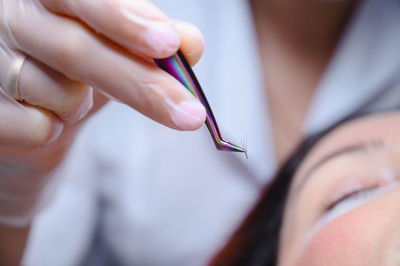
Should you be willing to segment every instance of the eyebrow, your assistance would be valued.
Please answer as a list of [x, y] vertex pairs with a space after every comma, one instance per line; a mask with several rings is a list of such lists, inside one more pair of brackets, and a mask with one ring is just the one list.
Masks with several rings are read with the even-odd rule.
[[332, 152], [321, 158], [308, 169], [300, 180], [300, 183], [296, 186], [295, 191], [300, 191], [304, 185], [316, 170], [328, 162], [338, 157], [345, 155], [362, 152], [366, 152], [372, 149], [380, 149], [384, 147], [384, 143], [379, 140], [372, 140], [374, 141], [365, 142], [343, 147]]

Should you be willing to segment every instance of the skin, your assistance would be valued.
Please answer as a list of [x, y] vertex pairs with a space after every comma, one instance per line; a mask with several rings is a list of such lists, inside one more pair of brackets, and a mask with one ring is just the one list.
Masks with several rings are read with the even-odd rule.
[[278, 162], [283, 162], [296, 146], [302, 135], [301, 129], [315, 91], [325, 69], [328, 64], [343, 31], [358, 1], [351, 0], [343, 1], [324, 1], [302, 0], [293, 1], [259, 0], [251, 0], [258, 40], [259, 51], [261, 56], [262, 69], [265, 80], [266, 99], [275, 149], [275, 155]]
[[1, 260], [0, 262], [0, 266], [18, 266], [19, 262], [24, 250], [24, 243], [26, 242], [29, 230], [29, 226], [21, 228], [14, 228], [0, 225], [0, 256]]
[[[1, 104], [0, 114], [13, 114], [0, 120], [0, 163], [13, 162], [14, 169], [6, 173], [0, 172], [0, 176], [11, 176], [31, 182], [44, 177], [60, 163], [82, 124], [107, 101], [100, 91], [121, 101], [152, 119], [169, 127], [180, 130], [196, 130], [204, 123], [205, 109], [190, 108], [184, 116], [179, 110], [180, 103], [194, 99], [181, 84], [156, 67], [150, 59], [170, 56], [180, 47], [192, 65], [197, 62], [203, 50], [203, 40], [199, 31], [189, 24], [172, 20], [149, 1], [126, 0], [60, 0], [24, 1], [32, 4], [23, 9], [18, 8], [16, 1], [0, 0], [0, 11], [7, 7], [9, 17], [0, 21], [0, 31], [13, 34], [3, 36], [10, 49], [20, 50], [28, 56], [20, 75], [20, 90], [27, 108], [23, 111], [13, 105]], [[287, 1], [253, 1], [255, 19], [259, 37], [263, 64], [264, 76], [273, 77], [266, 85], [271, 104], [285, 98], [296, 116], [282, 117], [280, 107], [285, 105], [270, 105], [274, 136], [286, 136], [282, 139], [275, 139], [278, 162], [282, 160], [295, 144], [299, 134], [299, 127], [302, 123], [315, 87], [328, 61], [342, 29], [342, 24], [348, 16], [354, 1], [332, 4], [315, 4], [311, 1], [301, 0], [289, 5]], [[319, 28], [309, 32], [307, 21], [302, 18], [309, 16], [308, 10], [316, 11]], [[26, 236], [29, 230], [25, 228], [2, 227], [0, 234]], [[0, 53], [0, 79], [4, 79], [12, 57], [4, 57], [5, 53]], [[0, 256], [2, 260], [9, 254], [8, 241], [0, 243]], [[91, 87], [93, 87], [93, 108], [81, 109], [90, 96]], [[18, 251], [23, 249], [25, 237], [18, 237]], [[293, 77], [293, 83], [286, 83], [288, 73]], [[272, 6], [279, 16], [270, 16]], [[25, 173], [18, 172], [21, 168], [30, 170]], [[295, 83], [297, 89], [288, 91], [284, 88], [293, 88]], [[289, 42], [285, 36], [293, 36]], [[291, 98], [292, 92], [300, 92]], [[292, 132], [287, 136], [281, 132]], [[113, 71], [107, 71], [112, 64]], [[284, 124], [275, 124], [280, 120]], [[265, 22], [264, 17], [270, 18]]]
[[[400, 112], [393, 112], [361, 118], [343, 125], [324, 138], [311, 152], [296, 174], [292, 183], [286, 208], [280, 238], [279, 265], [284, 266], [342, 265], [346, 266], [399, 265], [400, 229], [399, 223], [400, 217]], [[350, 192], [371, 188], [369, 196], [355, 196], [343, 200], [333, 209], [327, 212], [327, 207]], [[349, 146], [362, 146], [359, 150], [342, 153], [320, 164], [321, 159], [336, 151]], [[337, 213], [329, 220], [322, 223], [320, 219], [328, 213]], [[350, 207], [350, 202], [357, 202], [357, 205]], [[381, 192], [377, 194], [379, 188]]]
[[[7, 209], [6, 217], [11, 211], [13, 217], [32, 209], [40, 193], [38, 184], [43, 184], [49, 173], [60, 164], [83, 124], [109, 100], [102, 93], [110, 95], [156, 121], [177, 130], [195, 130], [203, 125], [205, 117], [205, 109], [189, 108], [186, 116], [177, 106], [184, 101], [194, 102], [193, 96], [176, 80], [155, 66], [152, 58], [168, 57], [181, 49], [186, 56], [190, 64], [194, 65], [199, 59], [203, 50], [204, 42], [200, 31], [189, 23], [173, 20], [156, 7], [149, 1], [104, 0], [100, 1], [83, 0], [61, 0], [25, 1], [0, 0], [0, 13], [8, 14], [0, 19], [0, 41], [7, 44], [7, 52], [0, 46], [0, 84], [7, 79], [6, 75], [17, 50], [28, 56], [22, 68], [19, 77], [20, 105], [0, 97], [0, 180], [18, 180], [21, 187], [10, 181], [5, 193], [15, 192], [12, 199], [13, 205], [9, 207], [2, 204], [2, 210]], [[20, 227], [0, 225], [0, 265], [18, 265], [29, 233], [29, 224]]]

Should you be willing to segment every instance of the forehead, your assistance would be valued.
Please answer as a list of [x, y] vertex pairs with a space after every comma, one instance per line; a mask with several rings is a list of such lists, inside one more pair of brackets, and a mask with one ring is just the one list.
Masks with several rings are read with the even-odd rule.
[[388, 140], [398, 138], [400, 137], [400, 111], [394, 111], [392, 112], [375, 114], [359, 118], [346, 123], [338, 127], [322, 139], [313, 149], [299, 168], [296, 174], [292, 185], [295, 186], [299, 183], [308, 170], [312, 167], [322, 158], [336, 151], [346, 147], [353, 146], [356, 144], [361, 144], [383, 139]]

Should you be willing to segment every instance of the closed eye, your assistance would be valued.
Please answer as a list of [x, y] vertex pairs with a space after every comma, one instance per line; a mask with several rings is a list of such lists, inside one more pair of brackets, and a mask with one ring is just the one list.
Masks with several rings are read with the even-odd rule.
[[398, 186], [398, 181], [390, 184], [382, 186], [378, 186], [370, 187], [364, 189], [360, 189], [346, 194], [327, 208], [322, 218], [324, 221], [326, 223], [356, 208], [361, 206], [382, 196], [386, 194], [391, 191]]
[[381, 186], [368, 187], [364, 189], [359, 189], [348, 193], [344, 195], [326, 208], [325, 212], [313, 227], [307, 235], [306, 241], [312, 237], [316, 232], [329, 222], [346, 213], [372, 201], [379, 198], [393, 190], [399, 185], [399, 182], [395, 182], [390, 184]]
[[331, 203], [330, 203], [328, 207], [326, 207], [326, 212], [332, 211], [336, 208], [342, 203], [347, 200], [359, 200], [363, 198], [367, 198], [371, 196], [375, 189], [379, 188], [379, 186], [372, 186], [374, 187], [369, 187], [361, 189], [357, 189], [353, 191], [351, 191], [347, 193], [338, 199]]

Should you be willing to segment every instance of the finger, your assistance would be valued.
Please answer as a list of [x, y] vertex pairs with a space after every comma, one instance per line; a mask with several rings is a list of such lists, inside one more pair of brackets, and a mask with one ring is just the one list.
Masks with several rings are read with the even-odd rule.
[[38, 12], [28, 13], [29, 9], [25, 9], [25, 13], [22, 19], [17, 20], [13, 17], [10, 23], [13, 40], [17, 41], [17, 46], [33, 57], [74, 80], [78, 80], [104, 92], [125, 103], [154, 120], [172, 128], [183, 130], [194, 130], [202, 126], [206, 114], [203, 106], [175, 79], [163, 71], [157, 68], [155, 64], [147, 62], [139, 56], [129, 53], [124, 49], [104, 38], [100, 38], [94, 33], [76, 21], [46, 13], [38, 14]]
[[[202, 34], [198, 28], [191, 24], [183, 21], [178, 20], [174, 20], [175, 27], [176, 27], [180, 35], [181, 43], [180, 49], [183, 53], [191, 66], [195, 65], [199, 60], [203, 52], [204, 48], [204, 39]], [[149, 62], [153, 62], [153, 57], [142, 57]]]
[[[6, 52], [4, 47], [0, 47], [0, 83], [7, 94], [18, 100], [47, 109], [54, 112], [63, 120], [71, 124], [75, 123], [86, 115], [92, 106], [92, 89], [88, 86], [82, 83], [70, 80], [65, 76], [30, 57], [24, 58], [19, 52], [9, 49]], [[21, 66], [16, 69], [12, 66], [21, 61]]]
[[199, 60], [203, 52], [204, 48], [204, 40], [203, 36], [198, 28], [191, 24], [186, 22], [175, 20], [175, 24], [180, 34], [181, 42], [181, 46], [180, 48], [183, 53], [188, 61], [192, 66], [196, 64]]
[[53, 112], [58, 115], [58, 117], [70, 124], [74, 124], [85, 116], [93, 106], [92, 89], [87, 85], [80, 82], [73, 81], [65, 76], [32, 58], [27, 58], [21, 70], [19, 81], [19, 100], [23, 101], [32, 105], [39, 106]]
[[63, 130], [63, 124], [55, 115], [48, 111], [27, 105], [18, 105], [10, 102], [2, 98], [0, 101], [0, 145], [34, 148], [48, 145], [56, 140]]
[[40, 0], [44, 5], [54, 12], [80, 19], [93, 29], [123, 46], [129, 49], [146, 56], [157, 58], [162, 58], [170, 56], [178, 50], [180, 42], [179, 35], [172, 21], [159, 9], [149, 1], [145, 0]]

